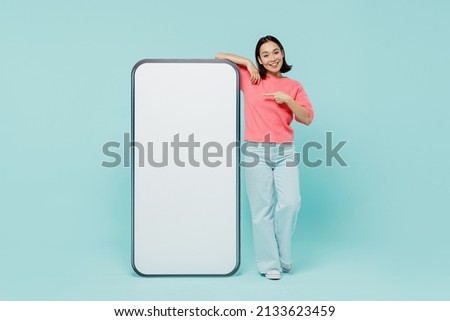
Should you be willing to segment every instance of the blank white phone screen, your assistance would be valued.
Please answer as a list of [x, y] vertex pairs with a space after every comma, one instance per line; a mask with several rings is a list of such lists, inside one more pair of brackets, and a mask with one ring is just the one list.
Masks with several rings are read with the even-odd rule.
[[239, 265], [239, 127], [239, 74], [236, 66], [224, 60], [143, 60], [136, 64], [132, 73], [132, 139], [134, 143], [132, 150], [133, 253], [132, 264], [135, 271], [142, 276], [163, 275], [229, 275], [234, 273]]

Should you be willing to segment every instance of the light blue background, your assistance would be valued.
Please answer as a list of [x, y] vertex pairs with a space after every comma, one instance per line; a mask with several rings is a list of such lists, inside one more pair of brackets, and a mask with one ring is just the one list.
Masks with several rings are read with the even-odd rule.
[[[0, 205], [0, 300], [330, 300], [450, 300], [449, 146], [448, 142], [450, 50], [450, 3], [444, 0], [426, 1], [226, 1], [4, 1], [0, 2], [0, 131], [2, 139]], [[130, 264], [130, 168], [102, 168], [102, 145], [109, 141], [122, 141], [124, 133], [130, 131], [130, 73], [134, 64], [142, 58], [212, 58], [216, 52], [227, 51], [253, 58], [254, 46], [258, 38], [267, 34], [276, 35], [285, 45], [287, 61], [295, 66], [288, 75], [302, 82], [315, 107], [316, 117], [310, 128], [295, 124], [297, 147], [313, 140], [325, 144], [325, 132], [331, 131], [335, 142], [348, 140], [340, 153], [350, 166], [301, 168], [303, 205], [295, 238], [295, 271], [278, 282], [266, 281], [257, 274], [252, 249], [249, 214], [243, 187], [242, 234], [242, 265], [237, 275], [227, 278], [140, 278], [133, 273]], [[204, 121], [218, 121], [211, 112]], [[323, 153], [317, 152], [310, 156], [323, 157]]]

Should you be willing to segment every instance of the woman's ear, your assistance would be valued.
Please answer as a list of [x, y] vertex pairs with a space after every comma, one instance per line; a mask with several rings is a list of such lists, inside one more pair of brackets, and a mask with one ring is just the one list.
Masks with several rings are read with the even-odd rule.
[[258, 55], [257, 59], [260, 65], [261, 64], [262, 66], [262, 62], [259, 56]]

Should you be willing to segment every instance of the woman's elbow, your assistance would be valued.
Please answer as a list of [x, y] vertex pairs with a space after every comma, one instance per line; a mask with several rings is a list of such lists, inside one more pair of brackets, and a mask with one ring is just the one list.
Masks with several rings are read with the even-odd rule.
[[310, 117], [306, 117], [308, 118], [304, 119], [303, 124], [307, 126], [309, 126], [312, 122], [312, 118]]
[[309, 126], [312, 122], [313, 118], [310, 116], [304, 116], [300, 117], [296, 116], [295, 119], [299, 122], [307, 126]]
[[307, 126], [308, 126], [312, 123], [314, 116], [314, 112], [312, 110], [308, 110], [308, 114], [305, 118], [305, 120], [304, 124]]

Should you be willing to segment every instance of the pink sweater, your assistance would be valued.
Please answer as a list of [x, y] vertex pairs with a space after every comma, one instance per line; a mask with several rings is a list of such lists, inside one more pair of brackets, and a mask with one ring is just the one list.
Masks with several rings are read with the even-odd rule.
[[258, 85], [251, 84], [249, 71], [244, 67], [239, 66], [240, 78], [240, 88], [244, 94], [244, 98], [245, 110], [244, 114], [245, 118], [245, 133], [244, 137], [245, 141], [264, 142], [264, 138], [268, 133], [270, 136], [270, 142], [280, 143], [287, 142], [293, 142], [293, 130], [290, 124], [294, 118], [298, 121], [289, 107], [285, 104], [278, 105], [272, 97], [263, 96], [264, 93], [272, 93], [278, 91], [284, 92], [294, 98], [295, 101], [308, 109], [311, 120], [314, 115], [313, 109], [308, 97], [302, 86], [298, 81], [285, 77], [280, 78], [272, 76], [268, 74]]

